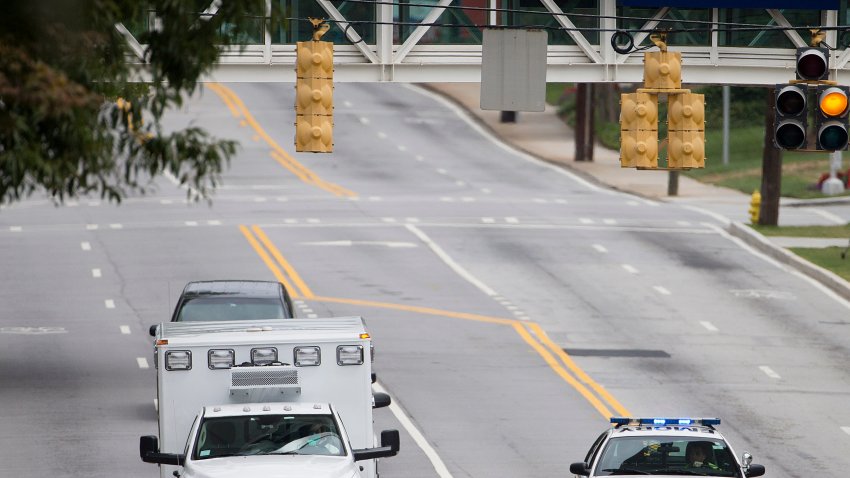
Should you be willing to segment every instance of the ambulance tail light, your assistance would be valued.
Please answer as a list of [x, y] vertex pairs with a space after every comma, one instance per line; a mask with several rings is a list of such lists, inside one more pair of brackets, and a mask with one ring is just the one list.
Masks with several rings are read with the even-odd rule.
[[165, 364], [166, 370], [172, 371], [175, 370], [191, 370], [192, 366], [192, 362], [191, 351], [170, 350], [165, 352]]
[[338, 365], [360, 365], [364, 363], [364, 350], [362, 345], [343, 345], [337, 347], [337, 361]]
[[235, 352], [231, 349], [212, 349], [208, 351], [208, 365], [209, 369], [229, 369], [235, 365]]
[[278, 352], [276, 348], [272, 347], [265, 348], [255, 348], [251, 350], [251, 363], [256, 366], [263, 365], [267, 365], [278, 362]]
[[319, 366], [321, 363], [321, 358], [320, 347], [316, 346], [303, 346], [301, 347], [295, 347], [294, 352], [294, 365], [298, 367], [309, 366]]

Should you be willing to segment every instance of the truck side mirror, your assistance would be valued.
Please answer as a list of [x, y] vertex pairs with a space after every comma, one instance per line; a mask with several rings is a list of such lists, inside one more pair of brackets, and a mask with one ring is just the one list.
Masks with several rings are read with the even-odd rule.
[[381, 408], [389, 406], [391, 403], [391, 398], [388, 394], [381, 392], [374, 392], [373, 395], [373, 408]]
[[354, 461], [358, 461], [372, 459], [395, 456], [399, 450], [399, 432], [396, 430], [385, 430], [381, 432], [381, 447], [377, 448], [359, 449], [353, 451]]
[[400, 447], [400, 439], [398, 430], [385, 430], [381, 432], [381, 444], [383, 448], [389, 446], [395, 455], [399, 451]]
[[748, 468], [745, 474], [749, 478], [761, 476], [765, 474], [765, 468], [763, 465], [755, 464], [751, 464]]
[[589, 470], [587, 464], [583, 462], [576, 463], [572, 463], [569, 468], [571, 473], [575, 475], [588, 476], [589, 474]]
[[140, 437], [140, 444], [139, 446], [140, 456], [143, 462], [182, 466], [185, 461], [185, 455], [181, 454], [159, 453], [158, 437], [152, 435]]

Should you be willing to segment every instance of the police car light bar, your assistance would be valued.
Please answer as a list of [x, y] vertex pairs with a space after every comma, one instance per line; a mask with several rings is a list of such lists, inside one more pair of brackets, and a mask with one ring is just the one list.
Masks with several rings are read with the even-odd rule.
[[673, 425], [695, 425], [712, 426], [720, 424], [720, 418], [641, 418], [619, 417], [611, 417], [609, 422], [617, 426], [624, 425], [629, 425], [633, 426], [642, 425], [654, 425], [658, 426]]

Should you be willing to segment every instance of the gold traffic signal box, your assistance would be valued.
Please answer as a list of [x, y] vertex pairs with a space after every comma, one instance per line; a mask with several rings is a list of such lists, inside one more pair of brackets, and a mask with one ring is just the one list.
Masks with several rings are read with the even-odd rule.
[[333, 42], [314, 41], [297, 42], [296, 59], [296, 124], [295, 144], [297, 152], [333, 152]]

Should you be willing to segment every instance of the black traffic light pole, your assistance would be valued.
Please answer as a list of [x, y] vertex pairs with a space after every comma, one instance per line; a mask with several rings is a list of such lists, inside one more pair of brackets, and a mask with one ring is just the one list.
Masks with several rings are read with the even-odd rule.
[[767, 109], [763, 150], [763, 155], [761, 193], [761, 203], [758, 224], [778, 226], [779, 204], [781, 189], [782, 150], [774, 146], [775, 120], [775, 88], [767, 88]]

